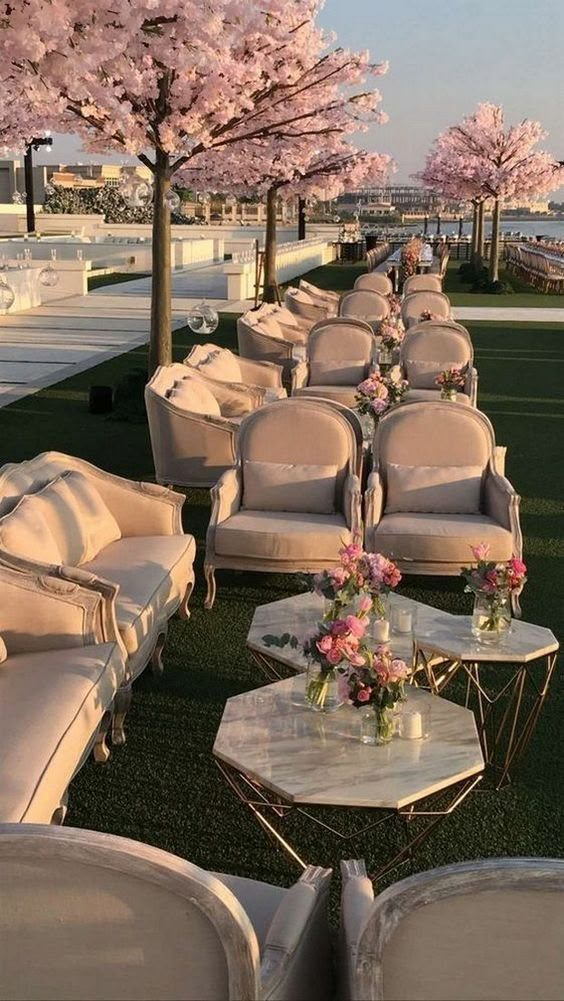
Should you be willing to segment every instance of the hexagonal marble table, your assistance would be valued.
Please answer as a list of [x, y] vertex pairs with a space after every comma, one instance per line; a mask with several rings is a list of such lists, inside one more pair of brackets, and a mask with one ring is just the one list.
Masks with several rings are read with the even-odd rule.
[[472, 635], [470, 617], [450, 615], [450, 621], [437, 621], [431, 634], [427, 636], [416, 634], [414, 656], [415, 675], [423, 673], [431, 692], [441, 694], [460, 671], [464, 672], [466, 690], [465, 705], [474, 709], [486, 761], [494, 771], [497, 789], [510, 778], [510, 770], [522, 756], [531, 738], [539, 718], [555, 668], [559, 643], [549, 629], [513, 619], [509, 634], [499, 646], [489, 646], [479, 643]]
[[[284, 818], [293, 810], [346, 841], [360, 837], [389, 817], [399, 816], [410, 822], [418, 818], [417, 831], [392, 858], [381, 860], [374, 876], [380, 876], [408, 858], [442, 818], [455, 810], [482, 777], [484, 762], [473, 713], [463, 707], [419, 689], [410, 687], [407, 698], [411, 709], [426, 703], [431, 711], [430, 735], [427, 739], [405, 740], [396, 737], [386, 746], [363, 745], [359, 739], [360, 713], [348, 705], [331, 714], [314, 713], [305, 702], [304, 675], [290, 678], [232, 698], [227, 701], [214, 746], [215, 761], [232, 789], [269, 833], [301, 867], [307, 865], [282, 833]], [[349, 814], [346, 834], [315, 816], [315, 807], [366, 808], [377, 813], [372, 820], [362, 816], [358, 829], [351, 834]], [[366, 844], [361, 842], [361, 854], [366, 854]]]

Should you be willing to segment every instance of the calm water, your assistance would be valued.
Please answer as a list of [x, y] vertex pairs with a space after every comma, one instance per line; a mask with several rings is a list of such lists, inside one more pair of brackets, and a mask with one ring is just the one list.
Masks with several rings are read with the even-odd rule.
[[[511, 219], [505, 220], [501, 220], [501, 233], [514, 233], [519, 232], [527, 236], [536, 236], [541, 235], [551, 239], [564, 239], [564, 220], [554, 220], [538, 219], [533, 221], [529, 219], [525, 220]], [[458, 235], [458, 224], [454, 222], [441, 222], [441, 233], [448, 235]], [[418, 232], [422, 232], [422, 223], [416, 223], [402, 228], [406, 230]], [[428, 234], [432, 235], [436, 233], [436, 219], [429, 219]], [[470, 235], [472, 226], [470, 221], [463, 224], [463, 235]], [[485, 232], [488, 237], [491, 233], [491, 222], [486, 220]]]

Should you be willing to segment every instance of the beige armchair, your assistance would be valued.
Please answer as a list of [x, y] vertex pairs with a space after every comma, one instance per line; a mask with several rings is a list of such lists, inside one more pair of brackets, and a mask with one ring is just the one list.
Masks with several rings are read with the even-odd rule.
[[362, 860], [342, 863], [340, 997], [345, 1001], [390, 1001], [404, 998], [413, 1001], [514, 1001], [552, 1001], [561, 997], [564, 980], [564, 953], [562, 949], [562, 927], [564, 920], [564, 860], [545, 858], [494, 858], [445, 866], [402, 879], [375, 897]]
[[289, 339], [290, 335], [285, 327], [283, 332], [274, 319], [268, 319], [265, 324], [247, 314], [237, 319], [237, 332], [239, 356], [245, 359], [257, 361], [267, 361], [281, 367], [283, 382], [289, 386], [291, 379], [291, 372], [297, 361], [305, 356], [306, 333], [298, 332], [301, 336], [299, 340]]
[[411, 292], [404, 298], [401, 307], [401, 317], [406, 329], [421, 322], [421, 314], [428, 310], [436, 318], [451, 319], [451, 306], [450, 301], [444, 293], [432, 291]]
[[[188, 487], [211, 487], [219, 478], [224, 470], [233, 464], [241, 418], [261, 403], [264, 394], [242, 387], [220, 384], [216, 388], [232, 405], [231, 410], [244, 410], [238, 417], [223, 417], [216, 394], [211, 389], [206, 379], [203, 393], [198, 380], [189, 380], [187, 367], [181, 363], [158, 368], [145, 388], [145, 398], [156, 479], [158, 483]], [[182, 384], [182, 392], [174, 389]]]
[[429, 330], [426, 323], [419, 324], [408, 331], [400, 347], [400, 362], [401, 376], [409, 381], [409, 389], [403, 402], [435, 401], [440, 399], [440, 390], [435, 383], [435, 378], [441, 371], [457, 367], [465, 372], [465, 385], [463, 390], [457, 393], [457, 402], [466, 403], [475, 407], [477, 403], [478, 374], [473, 365], [474, 356], [472, 343], [469, 334], [462, 328], [434, 325], [429, 321]]
[[369, 551], [382, 553], [394, 559], [406, 574], [459, 575], [461, 566], [471, 563], [471, 547], [482, 542], [489, 544], [491, 560], [500, 561], [522, 555], [522, 538], [519, 520], [519, 497], [507, 479], [497, 471], [494, 431], [488, 417], [471, 407], [461, 407], [449, 402], [426, 402], [393, 408], [379, 420], [374, 442], [374, 469], [369, 478], [365, 499], [365, 544]]
[[308, 293], [302, 288], [289, 287], [286, 290], [284, 298], [285, 305], [289, 310], [300, 318], [315, 323], [330, 316], [334, 316], [337, 314], [338, 302], [333, 301], [321, 300], [318, 296], [314, 296]]
[[155, 673], [162, 672], [162, 653], [170, 617], [176, 612], [188, 618], [188, 603], [194, 584], [195, 539], [182, 531], [181, 512], [185, 497], [157, 484], [133, 482], [100, 469], [82, 459], [56, 452], [47, 452], [21, 464], [8, 464], [0, 469], [0, 563], [37, 574], [52, 573], [110, 596], [118, 631], [127, 652], [127, 669], [134, 680], [150, 662]]
[[360, 319], [370, 323], [376, 334], [382, 321], [390, 315], [390, 307], [387, 297], [369, 289], [359, 289], [347, 292], [342, 295], [339, 306], [339, 316], [349, 319]]
[[130, 701], [130, 685], [126, 664], [127, 655], [115, 623], [112, 598], [106, 593], [54, 575], [25, 572], [0, 565], [0, 753], [2, 761], [0, 776], [0, 823], [61, 823], [66, 811], [67, 788], [92, 749], [96, 761], [106, 761], [110, 753], [104, 740], [113, 719], [115, 742], [120, 743], [122, 716]]
[[369, 273], [360, 275], [355, 281], [354, 285], [354, 289], [369, 290], [375, 291], [382, 295], [387, 296], [394, 292], [394, 287], [390, 278], [384, 272], [371, 272]]
[[311, 297], [314, 301], [319, 300], [319, 304], [328, 308], [335, 312], [337, 311], [340, 298], [340, 294], [333, 291], [323, 289], [303, 279], [299, 279], [299, 289]]
[[418, 274], [407, 277], [403, 286], [403, 294], [406, 296], [415, 292], [430, 291], [442, 292], [442, 282], [439, 275], [431, 274]]
[[282, 385], [282, 367], [270, 362], [243, 358], [224, 348], [219, 348], [217, 344], [209, 343], [195, 345], [182, 363], [196, 370], [213, 381], [225, 382], [246, 387], [251, 391], [264, 390], [261, 402], [270, 402], [286, 396], [286, 392]]
[[360, 482], [356, 472], [358, 462], [356, 437], [351, 424], [330, 401], [297, 398], [272, 404], [250, 415], [241, 428], [236, 466], [225, 473], [212, 492], [212, 511], [206, 539], [205, 571], [208, 587], [206, 607], [212, 608], [215, 597], [215, 572], [217, 568], [265, 571], [281, 573], [313, 572], [333, 565], [343, 544], [350, 542], [361, 533], [361, 503]]
[[287, 889], [241, 877], [206, 872], [187, 861], [149, 845], [108, 834], [68, 828], [0, 825], [0, 880], [2, 887], [3, 932], [0, 942], [1, 998], [71, 998], [75, 1001], [112, 1001], [117, 998], [174, 1001], [181, 999], [215, 999], [219, 1001], [319, 1001], [332, 995], [331, 968], [326, 910], [331, 871], [309, 866], [294, 885]]
[[319, 322], [313, 327], [309, 337], [306, 361], [299, 363], [292, 372], [292, 396], [315, 396], [338, 401], [351, 408], [355, 408], [355, 396], [358, 384], [370, 374], [377, 348], [375, 336], [369, 324], [363, 321], [337, 318]]

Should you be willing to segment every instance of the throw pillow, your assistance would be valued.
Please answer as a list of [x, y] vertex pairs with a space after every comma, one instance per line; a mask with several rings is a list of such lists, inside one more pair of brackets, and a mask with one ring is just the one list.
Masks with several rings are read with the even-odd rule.
[[338, 466], [334, 465], [311, 465], [244, 460], [243, 473], [243, 507], [252, 510], [281, 511], [332, 515], [335, 510], [335, 491]]
[[483, 470], [481, 466], [411, 466], [388, 463], [386, 467], [387, 487], [385, 514], [402, 512], [409, 513], [471, 514], [480, 514], [481, 487]]
[[91, 560], [109, 545], [121, 538], [121, 529], [93, 482], [81, 472], [70, 470], [55, 479], [36, 494], [27, 496], [27, 500], [36, 507], [57, 543], [61, 556], [61, 562], [70, 566], [78, 566]]
[[57, 565], [63, 564], [64, 560], [56, 540], [44, 518], [40, 506], [35, 501], [35, 495], [24, 495], [18, 502], [13, 510], [0, 519], [0, 548], [14, 555], [48, 564]]
[[188, 375], [175, 383], [168, 396], [171, 402], [182, 410], [209, 416], [221, 416], [220, 407], [214, 395], [201, 379], [194, 375]]
[[208, 354], [207, 358], [200, 363], [198, 367], [206, 376], [215, 379], [219, 381], [239, 383], [242, 381], [241, 370], [237, 357], [230, 351], [225, 349], [219, 349]]

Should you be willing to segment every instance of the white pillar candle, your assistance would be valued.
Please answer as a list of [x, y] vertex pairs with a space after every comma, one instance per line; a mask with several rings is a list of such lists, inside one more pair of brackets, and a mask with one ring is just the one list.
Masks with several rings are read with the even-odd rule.
[[390, 632], [389, 623], [387, 619], [382, 618], [373, 620], [371, 630], [372, 638], [379, 643], [383, 643], [388, 641]]
[[409, 712], [404, 710], [401, 715], [401, 736], [406, 739], [417, 739], [423, 737], [423, 725], [421, 713], [415, 711]]
[[396, 619], [397, 631], [401, 633], [408, 633], [412, 631], [412, 613], [410, 609], [404, 609], [398, 608], [396, 612]]

